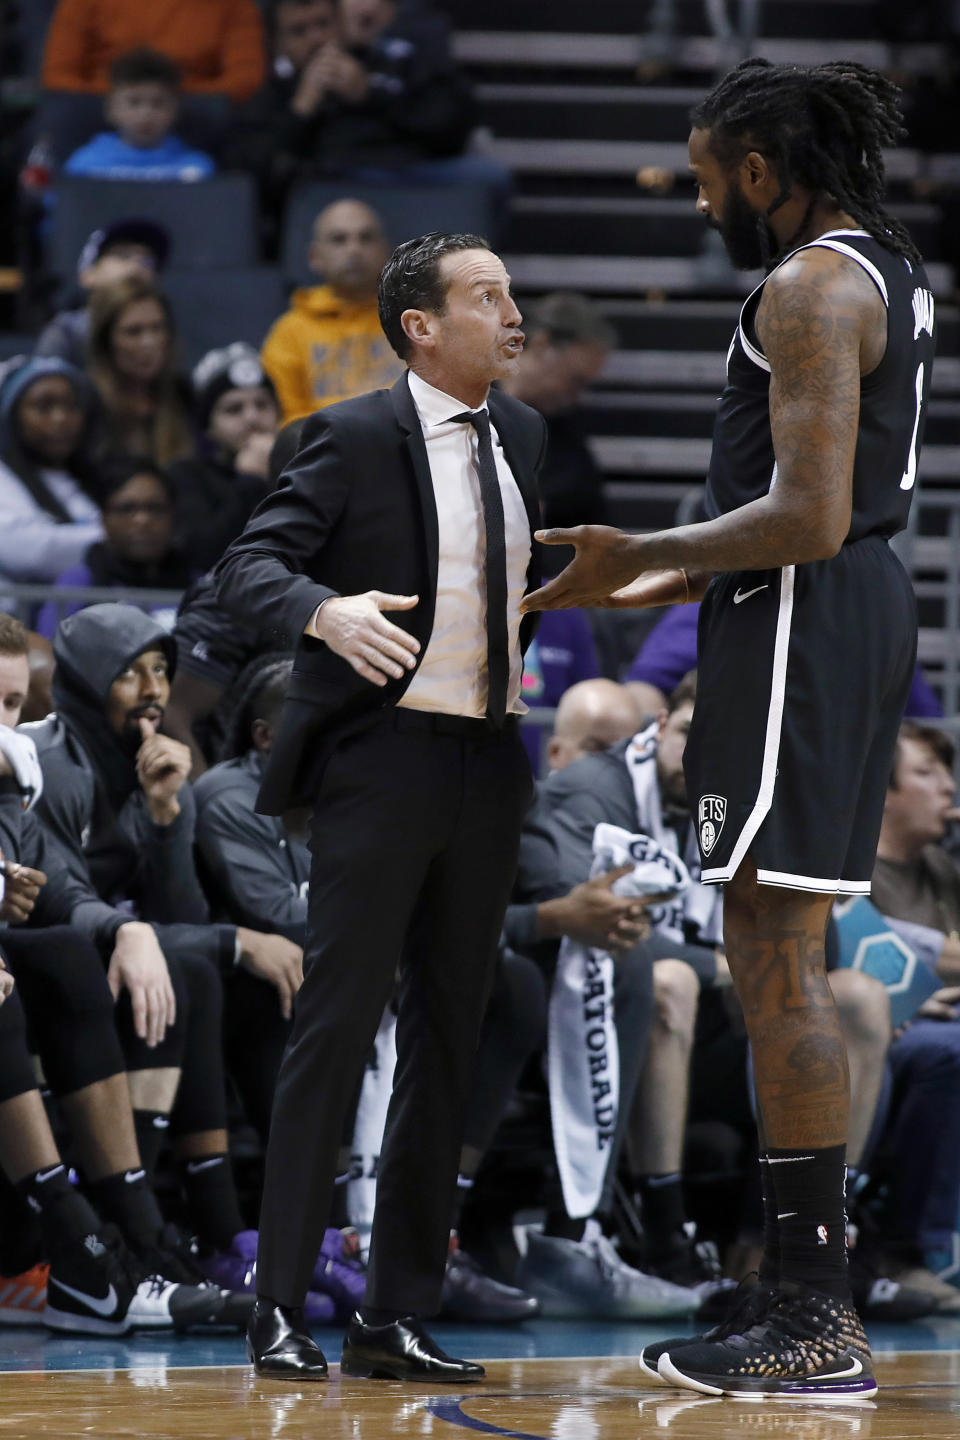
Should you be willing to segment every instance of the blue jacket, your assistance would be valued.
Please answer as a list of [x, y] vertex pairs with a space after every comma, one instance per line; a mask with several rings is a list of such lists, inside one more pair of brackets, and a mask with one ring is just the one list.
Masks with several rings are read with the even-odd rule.
[[64, 165], [64, 173], [119, 180], [194, 181], [208, 178], [216, 172], [213, 160], [204, 153], [190, 148], [172, 133], [157, 147], [147, 149], [134, 147], [113, 132], [102, 132], [72, 154]]

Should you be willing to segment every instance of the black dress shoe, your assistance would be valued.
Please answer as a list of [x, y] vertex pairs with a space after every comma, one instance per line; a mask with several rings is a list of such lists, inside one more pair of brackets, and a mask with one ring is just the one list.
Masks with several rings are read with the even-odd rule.
[[328, 1379], [328, 1369], [325, 1357], [310, 1335], [302, 1308], [285, 1307], [258, 1297], [248, 1325], [247, 1336], [247, 1353], [257, 1375], [273, 1378], [303, 1381], [317, 1381]]
[[445, 1319], [481, 1323], [514, 1323], [535, 1318], [540, 1312], [540, 1302], [520, 1289], [503, 1284], [486, 1275], [476, 1260], [464, 1251], [457, 1249], [448, 1257], [442, 1291], [440, 1315]]
[[439, 1349], [416, 1317], [409, 1316], [386, 1325], [366, 1324], [356, 1312], [348, 1327], [342, 1351], [341, 1374], [357, 1378], [434, 1381], [457, 1383], [480, 1381], [485, 1375], [484, 1367], [476, 1363], [452, 1358]]

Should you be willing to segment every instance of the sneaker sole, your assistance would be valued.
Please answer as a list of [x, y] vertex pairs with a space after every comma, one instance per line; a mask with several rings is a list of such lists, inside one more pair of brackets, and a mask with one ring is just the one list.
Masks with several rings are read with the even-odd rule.
[[0, 1310], [0, 1326], [29, 1327], [41, 1327], [44, 1323], [44, 1306], [42, 1305], [37, 1309], [31, 1310], [27, 1309], [19, 1310]]
[[111, 1321], [57, 1310], [48, 1303], [42, 1313], [42, 1323], [48, 1328], [79, 1333], [114, 1336], [125, 1334], [132, 1328], [129, 1320]]
[[762, 1401], [767, 1399], [790, 1400], [807, 1403], [848, 1404], [872, 1399], [877, 1393], [878, 1388], [872, 1374], [867, 1371], [854, 1381], [833, 1380], [803, 1382], [751, 1380], [745, 1376], [742, 1388], [730, 1389], [682, 1371], [671, 1361], [669, 1352], [664, 1352], [658, 1363], [659, 1376], [667, 1383], [682, 1389], [694, 1390], [705, 1395], [752, 1401]]
[[645, 1361], [642, 1352], [638, 1359], [638, 1365], [641, 1372], [651, 1381], [665, 1387], [667, 1383], [656, 1368], [652, 1368], [650, 1364]]

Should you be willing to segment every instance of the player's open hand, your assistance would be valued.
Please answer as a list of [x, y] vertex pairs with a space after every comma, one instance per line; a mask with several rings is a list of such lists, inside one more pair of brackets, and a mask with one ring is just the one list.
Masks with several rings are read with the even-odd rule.
[[536, 532], [536, 539], [546, 545], [574, 545], [576, 552], [575, 557], [560, 575], [539, 590], [524, 597], [521, 607], [522, 612], [602, 605], [637, 578], [640, 569], [634, 552], [633, 537], [612, 527], [596, 525], [583, 525], [568, 529], [549, 529]]
[[383, 687], [392, 679], [400, 679], [406, 671], [414, 668], [420, 645], [416, 638], [386, 619], [382, 612], [413, 609], [420, 597], [393, 595], [375, 590], [354, 596], [332, 597], [320, 607], [315, 626], [317, 635], [336, 653], [345, 658], [357, 673], [377, 686]]

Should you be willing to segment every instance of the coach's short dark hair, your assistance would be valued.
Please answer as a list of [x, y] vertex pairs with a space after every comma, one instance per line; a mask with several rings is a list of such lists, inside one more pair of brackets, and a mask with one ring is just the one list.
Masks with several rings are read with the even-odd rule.
[[447, 254], [474, 249], [490, 250], [489, 242], [481, 236], [465, 233], [433, 232], [405, 242], [396, 248], [384, 267], [380, 277], [378, 293], [379, 318], [384, 334], [399, 357], [406, 360], [409, 352], [409, 342], [401, 323], [402, 314], [409, 309], [428, 310], [438, 314], [443, 312], [446, 302], [446, 287], [441, 277], [439, 261]]
[[902, 742], [907, 739], [921, 745], [950, 771], [952, 771], [956, 754], [956, 748], [950, 736], [934, 726], [906, 720], [901, 725], [898, 733], [896, 750], [889, 783], [889, 789], [899, 789], [898, 772], [902, 755]]
[[148, 47], [138, 47], [117, 57], [110, 66], [110, 89], [138, 84], [151, 83], [160, 85], [175, 93], [179, 93], [183, 74], [177, 63], [167, 55]]

